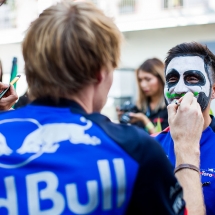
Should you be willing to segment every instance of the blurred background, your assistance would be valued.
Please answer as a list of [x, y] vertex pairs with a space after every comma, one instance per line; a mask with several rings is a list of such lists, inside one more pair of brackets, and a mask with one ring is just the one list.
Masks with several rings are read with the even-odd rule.
[[[116, 24], [124, 35], [125, 39], [122, 49], [121, 61], [120, 66], [114, 73], [114, 81], [105, 107], [102, 112], [108, 116], [113, 120], [117, 119], [115, 107], [120, 106], [124, 101], [129, 100], [133, 102], [136, 100], [137, 90], [134, 70], [138, 68], [143, 61], [149, 58], [156, 57], [164, 61], [167, 51], [178, 43], [196, 41], [207, 45], [214, 54], [215, 52], [215, 0], [92, 0], [98, 7], [104, 11], [106, 15], [112, 17]], [[32, 21], [46, 8], [56, 3], [61, 0], [7, 0], [5, 4], [0, 7], [0, 58], [3, 68], [3, 80], [5, 83], [9, 82], [13, 58], [17, 57], [17, 71], [23, 76], [17, 84], [17, 92], [19, 96], [23, 94], [27, 88], [24, 72], [24, 63], [21, 51], [21, 45], [26, 30]], [[211, 107], [215, 114], [215, 100]]]

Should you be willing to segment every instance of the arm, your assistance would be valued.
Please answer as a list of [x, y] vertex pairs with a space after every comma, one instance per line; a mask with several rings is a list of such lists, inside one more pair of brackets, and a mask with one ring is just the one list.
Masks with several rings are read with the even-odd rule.
[[135, 209], [136, 214], [151, 214], [180, 215], [186, 215], [185, 202], [183, 196], [183, 192], [181, 187], [173, 173], [173, 168], [164, 152], [158, 143], [146, 137], [142, 138], [143, 142], [135, 152], [139, 154], [139, 164], [140, 162], [139, 170], [133, 191], [132, 197], [128, 209], [128, 214], [133, 214]]
[[155, 133], [155, 128], [153, 124], [150, 120], [145, 114], [141, 113], [130, 113], [130, 117], [132, 118], [131, 121], [131, 123], [134, 123], [138, 121], [142, 121], [142, 122], [147, 129], [150, 135], [151, 134]]
[[[18, 97], [15, 91], [13, 86], [11, 85], [9, 90], [8, 91], [4, 96], [1, 100], [0, 98], [0, 111], [5, 111], [10, 109], [16, 101], [18, 98]], [[7, 88], [10, 85], [4, 84], [0, 82], [0, 92]]]
[[[175, 104], [169, 104], [168, 108], [170, 131], [172, 137], [174, 142], [174, 147], [176, 158], [176, 167], [181, 164], [191, 164], [199, 167], [200, 160], [199, 155], [200, 157], [199, 143], [201, 136], [204, 122], [200, 106], [197, 102], [192, 93], [187, 93], [184, 97], [179, 107]], [[200, 178], [200, 174], [196, 171], [191, 169], [182, 169], [175, 174], [183, 188], [184, 193], [184, 197], [188, 210], [189, 215], [194, 215], [198, 214], [201, 215], [205, 214], [205, 210], [203, 198], [202, 189]]]

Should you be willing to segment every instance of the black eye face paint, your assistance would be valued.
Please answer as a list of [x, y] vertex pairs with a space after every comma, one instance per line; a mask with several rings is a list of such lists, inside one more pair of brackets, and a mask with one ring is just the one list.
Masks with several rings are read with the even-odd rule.
[[175, 69], [171, 69], [169, 73], [168, 73], [166, 77], [166, 81], [168, 88], [168, 89], [174, 86], [178, 83], [180, 76], [179, 72]]
[[206, 81], [205, 76], [202, 74], [203, 73], [197, 70], [189, 70], [190, 71], [186, 71], [184, 74], [184, 83], [188, 86], [200, 86], [200, 87], [205, 85], [206, 83]]

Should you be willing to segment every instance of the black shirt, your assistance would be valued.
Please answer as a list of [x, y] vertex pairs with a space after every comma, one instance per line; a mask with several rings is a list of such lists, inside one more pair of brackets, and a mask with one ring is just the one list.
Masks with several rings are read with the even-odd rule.
[[[163, 108], [158, 109], [158, 111], [151, 111], [150, 108], [145, 112], [142, 113], [145, 114], [150, 120], [154, 125], [155, 126], [157, 126], [160, 120], [162, 130], [163, 130], [168, 127], [168, 114], [166, 106], [165, 108], [161, 109]], [[145, 130], [146, 130], [145, 125], [141, 122], [140, 121], [133, 124], [144, 129]]]

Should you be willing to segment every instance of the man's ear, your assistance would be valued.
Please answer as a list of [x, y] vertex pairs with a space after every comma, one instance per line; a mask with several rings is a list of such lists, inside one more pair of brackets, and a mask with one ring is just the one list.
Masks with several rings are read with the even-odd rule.
[[211, 97], [211, 99], [215, 99], [215, 82], [212, 86]]
[[104, 79], [106, 74], [107, 74], [106, 68], [105, 67], [101, 67], [103, 68], [97, 73], [96, 79], [97, 77], [97, 82], [98, 84]]
[[98, 71], [96, 76], [97, 84], [99, 84], [102, 80], [102, 74], [100, 70], [99, 73]]

